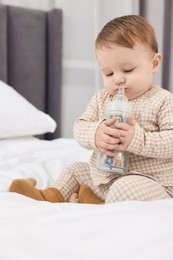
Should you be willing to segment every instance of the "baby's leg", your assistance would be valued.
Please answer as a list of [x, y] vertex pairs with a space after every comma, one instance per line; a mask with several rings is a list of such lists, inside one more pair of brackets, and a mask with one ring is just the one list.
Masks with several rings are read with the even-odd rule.
[[116, 179], [112, 185], [110, 186], [109, 191], [106, 198], [106, 203], [129, 200], [148, 201], [153, 200], [166, 199], [171, 198], [165, 190], [163, 186], [157, 182], [147, 177], [139, 175], [127, 175]]
[[66, 201], [73, 202], [86, 203], [95, 204], [99, 204], [103, 203], [103, 199], [102, 201], [92, 190], [92, 181], [90, 173], [90, 169], [88, 163], [82, 163], [78, 162], [80, 163], [74, 163], [64, 170], [60, 177], [56, 180], [52, 187], [57, 188], [60, 190], [64, 197]]
[[77, 163], [75, 164], [70, 166], [64, 170], [53, 186], [46, 189], [36, 189], [35, 187], [36, 183], [33, 178], [23, 179], [16, 179], [13, 181], [8, 189], [9, 192], [15, 192], [34, 199], [39, 200], [45, 200], [51, 202], [62, 202], [66, 201], [73, 202], [77, 202], [77, 198], [74, 200], [74, 195], [72, 199], [73, 201], [69, 201], [70, 195], [75, 192], [79, 192], [79, 184], [75, 177], [74, 172], [77, 169], [83, 170], [83, 167], [76, 167]]
[[[36, 182], [33, 178], [25, 179], [17, 179], [12, 182], [8, 190], [10, 192], [16, 192], [28, 197], [38, 200], [43, 200], [51, 202], [62, 202], [66, 201], [75, 203], [78, 202], [83, 203], [102, 204], [104, 201], [97, 197], [90, 187], [92, 187], [92, 182], [90, 174], [90, 170], [87, 163], [74, 163], [65, 169], [52, 186], [48, 188], [43, 190], [35, 188]], [[79, 196], [77, 195], [79, 191]], [[80, 185], [82, 185], [81, 187], [80, 189]]]

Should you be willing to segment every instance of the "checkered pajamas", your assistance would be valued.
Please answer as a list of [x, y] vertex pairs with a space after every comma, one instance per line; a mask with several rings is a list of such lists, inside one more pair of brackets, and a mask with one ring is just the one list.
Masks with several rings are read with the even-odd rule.
[[75, 163], [66, 168], [59, 178], [56, 181], [52, 186], [59, 189], [62, 193], [67, 202], [72, 193], [78, 192], [79, 188], [81, 184], [85, 184], [89, 186], [94, 192], [98, 197], [105, 201], [105, 203], [109, 203], [117, 201], [128, 200], [148, 200], [165, 199], [170, 197], [164, 188], [158, 183], [150, 178], [139, 175], [130, 175], [122, 176], [116, 175], [113, 180], [106, 184], [100, 184], [99, 186], [95, 186], [91, 178], [89, 164], [87, 163], [82, 163], [78, 162], [80, 163]]
[[136, 119], [135, 130], [135, 134], [131, 142], [126, 151], [129, 153], [129, 163], [127, 171], [123, 176], [97, 170], [96, 163], [99, 150], [95, 147], [95, 134], [98, 126], [104, 118], [104, 114], [106, 103], [113, 98], [104, 89], [97, 91], [89, 103], [86, 110], [82, 116], [76, 120], [74, 127], [74, 136], [80, 145], [88, 149], [93, 149], [93, 153], [89, 164], [83, 163], [75, 164], [66, 169], [54, 185], [61, 190], [67, 199], [71, 192], [78, 191], [80, 184], [84, 183], [91, 187], [98, 197], [102, 198], [108, 203], [115, 201], [128, 200], [148, 200], [161, 199], [173, 197], [173, 95], [169, 92], [157, 86], [151, 88], [148, 92], [130, 102]]

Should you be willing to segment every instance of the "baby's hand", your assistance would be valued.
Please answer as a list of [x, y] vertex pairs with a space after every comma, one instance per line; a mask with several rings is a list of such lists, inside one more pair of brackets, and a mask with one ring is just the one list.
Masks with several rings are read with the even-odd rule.
[[113, 127], [110, 127], [116, 122], [116, 118], [111, 118], [113, 119], [108, 119], [103, 121], [99, 126], [96, 132], [96, 136], [95, 140], [97, 148], [102, 152], [108, 155], [109, 156], [113, 157], [116, 155], [112, 152], [120, 141], [120, 136], [119, 129], [117, 129]]
[[119, 135], [119, 143], [116, 144], [115, 149], [121, 151], [125, 151], [129, 145], [132, 140], [135, 133], [135, 118], [133, 114], [131, 114], [128, 119], [127, 122], [128, 123], [118, 123], [114, 125], [114, 128], [118, 131]]

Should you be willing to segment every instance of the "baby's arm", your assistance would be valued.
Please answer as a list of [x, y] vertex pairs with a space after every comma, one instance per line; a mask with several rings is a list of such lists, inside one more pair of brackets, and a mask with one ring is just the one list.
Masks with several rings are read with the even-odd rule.
[[88, 149], [92, 149], [96, 148], [95, 139], [95, 134], [97, 129], [100, 124], [104, 119], [105, 118], [100, 118], [99, 111], [99, 107], [100, 103], [99, 94], [98, 95], [96, 91], [96, 94], [93, 96], [88, 104], [86, 109], [84, 113], [75, 121], [73, 131], [75, 140], [83, 147]]
[[[111, 126], [116, 122], [116, 118], [110, 119], [105, 120], [104, 115], [104, 107], [107, 102], [107, 97], [100, 92], [96, 92], [96, 93], [92, 98], [87, 107], [85, 112], [75, 121], [74, 128], [74, 137], [77, 142], [82, 146], [88, 149], [92, 149], [96, 148], [100, 150], [101, 152], [105, 153], [109, 156], [114, 156], [113, 150], [117, 147], [117, 142], [118, 143], [124, 146], [118, 148], [122, 150], [128, 146], [131, 141], [134, 132], [127, 131], [127, 124], [122, 124], [119, 129]], [[120, 128], [122, 131], [123, 135], [120, 140]], [[123, 137], [125, 132], [125, 138]]]
[[159, 131], [151, 131], [147, 130], [147, 131], [143, 128], [141, 127], [139, 123], [135, 123], [135, 133], [133, 138], [126, 150], [132, 153], [147, 157], [165, 159], [172, 158], [173, 156], [173, 98], [164, 101], [157, 115], [158, 120], [157, 124], [158, 124]]

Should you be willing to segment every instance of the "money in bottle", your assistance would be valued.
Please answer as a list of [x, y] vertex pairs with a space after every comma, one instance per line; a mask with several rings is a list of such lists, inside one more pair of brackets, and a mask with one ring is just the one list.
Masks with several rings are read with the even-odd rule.
[[[120, 85], [116, 94], [111, 101], [109, 101], [106, 107], [105, 114], [106, 119], [110, 119], [114, 117], [118, 118], [115, 124], [121, 122], [127, 122], [128, 117], [131, 112], [131, 107], [128, 101], [128, 99], [125, 95], [124, 86]], [[109, 172], [113, 173], [117, 173], [121, 174], [124, 173], [128, 164], [128, 153], [115, 150], [113, 152], [115, 153], [115, 157], [111, 157], [101, 152], [99, 152], [97, 160], [97, 168], [100, 170]]]

